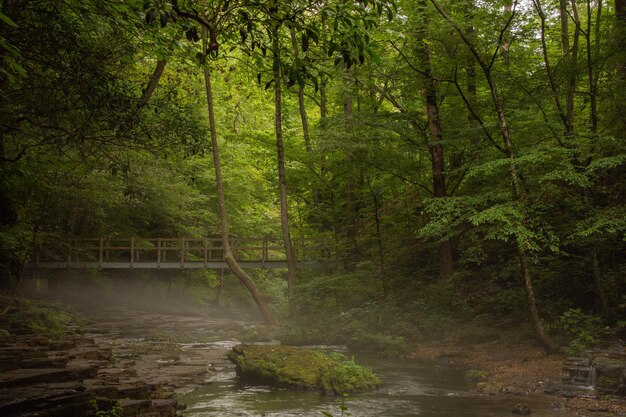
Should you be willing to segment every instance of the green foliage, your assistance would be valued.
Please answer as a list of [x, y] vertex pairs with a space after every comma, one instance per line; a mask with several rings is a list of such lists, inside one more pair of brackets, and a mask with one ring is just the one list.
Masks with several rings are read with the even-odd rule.
[[322, 369], [319, 383], [324, 392], [342, 395], [372, 389], [381, 385], [381, 381], [367, 368], [359, 364], [352, 358], [347, 358], [345, 355], [337, 353], [331, 353], [332, 364], [329, 364]]
[[487, 376], [485, 372], [480, 370], [470, 369], [465, 372], [465, 378], [473, 382], [480, 382], [485, 381]]
[[[340, 402], [338, 407], [340, 412], [339, 417], [347, 416], [351, 416], [352, 414], [348, 411], [349, 409], [347, 405], [347, 401], [350, 399], [348, 394], [343, 394], [341, 397]], [[322, 411], [321, 414], [326, 417], [335, 417], [335, 415], [331, 413], [326, 411]]]
[[100, 409], [98, 404], [96, 400], [93, 400], [91, 404], [94, 411], [96, 417], [121, 417], [124, 415], [124, 411], [122, 407], [116, 401], [113, 405], [109, 410], [104, 410]]
[[560, 318], [560, 324], [562, 329], [572, 338], [566, 350], [568, 354], [575, 355], [579, 355], [598, 341], [598, 337], [601, 331], [601, 322], [600, 318], [586, 314], [581, 309], [569, 309], [562, 314]]
[[[14, 329], [24, 330], [38, 334], [42, 334], [54, 336], [59, 336], [66, 332], [68, 325], [82, 322], [77, 315], [67, 310], [67, 307], [60, 304], [34, 299], [21, 297], [16, 299], [11, 310], [4, 316], [0, 318], [0, 325], [10, 332]], [[9, 300], [8, 294], [0, 294], [0, 305], [5, 306]]]
[[[623, 81], [614, 71], [623, 66], [613, 40], [614, 7], [597, 11], [598, 3], [578, 10], [581, 23], [592, 25], [578, 44], [578, 63], [563, 56], [557, 5], [546, 3], [548, 67], [538, 42], [539, 22], [533, 8], [518, 9], [509, 26], [515, 40], [502, 49], [500, 34], [509, 16], [494, 2], [448, 2], [443, 5], [452, 20], [473, 28], [471, 39], [479, 56], [486, 56], [503, 103], [512, 147], [510, 155], [504, 151], [488, 83], [468, 48], [429, 2], [418, 7], [415, 2], [334, 0], [317, 4], [315, 12], [300, 2], [278, 2], [271, 11], [261, 2], [106, 2], [90, 1], [38, 2], [17, 0], [7, 3], [0, 14], [0, 95], [0, 282], [8, 287], [16, 282], [34, 246], [43, 241], [64, 242], [73, 237], [198, 237], [219, 235], [214, 177], [201, 69], [211, 70], [227, 207], [234, 236], [281, 235], [270, 69], [274, 51], [280, 54], [276, 63], [285, 86], [282, 105], [289, 212], [294, 242], [301, 236], [323, 237], [331, 248], [324, 254], [339, 261], [333, 273], [299, 270], [295, 297], [296, 317], [283, 331], [284, 341], [371, 344], [396, 353], [422, 338], [439, 338], [473, 314], [519, 320], [526, 312], [517, 248], [525, 250], [538, 301], [549, 323], [566, 308], [593, 310], [596, 297], [589, 258], [592, 244], [597, 251], [601, 281], [612, 311], [619, 313], [626, 282], [625, 148], [622, 97]], [[219, 281], [216, 273], [193, 271], [172, 276], [166, 287], [198, 303], [212, 302]], [[281, 271], [254, 271], [253, 278], [279, 315], [287, 316], [289, 300]], [[430, 75], [435, 80], [441, 137], [430, 137], [423, 85]], [[227, 274], [223, 294], [225, 306], [254, 307], [248, 294]], [[441, 144], [446, 190], [443, 198], [433, 196], [433, 151]], [[438, 282], [441, 244], [452, 242], [455, 274]], [[158, 59], [168, 63], [148, 103], [140, 103]], [[304, 146], [299, 90], [309, 122], [309, 145]], [[596, 338], [591, 331], [570, 334], [584, 346]], [[93, 273], [89, 277], [110, 292], [110, 276]], [[147, 285], [152, 293], [163, 297], [165, 285], [157, 279]], [[571, 113], [571, 134], [564, 135], [564, 110]], [[205, 50], [199, 46], [203, 26], [211, 32]], [[512, 193], [511, 169], [520, 177], [520, 189]], [[416, 28], [426, 28], [426, 40], [416, 37]], [[417, 53], [426, 42], [430, 59]], [[552, 91], [550, 75], [556, 79], [557, 91]], [[280, 50], [271, 50], [274, 35]]]

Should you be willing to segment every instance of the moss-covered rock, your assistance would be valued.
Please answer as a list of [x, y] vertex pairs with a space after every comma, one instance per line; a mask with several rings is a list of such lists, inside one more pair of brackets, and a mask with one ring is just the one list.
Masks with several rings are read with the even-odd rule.
[[231, 361], [236, 364], [236, 371], [239, 377], [243, 380], [299, 389], [320, 390], [329, 394], [340, 394], [371, 390], [377, 388], [382, 382], [370, 370], [339, 354], [328, 354], [308, 349], [275, 345], [240, 345], [233, 348], [228, 356]]

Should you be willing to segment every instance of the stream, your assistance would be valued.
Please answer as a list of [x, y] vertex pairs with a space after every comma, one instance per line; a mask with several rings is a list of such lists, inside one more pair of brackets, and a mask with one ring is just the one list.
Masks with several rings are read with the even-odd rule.
[[[472, 393], [462, 371], [419, 361], [391, 359], [370, 355], [356, 355], [357, 361], [372, 368], [385, 384], [376, 392], [357, 394], [346, 399], [347, 414], [357, 417], [374, 416], [399, 417], [417, 416], [424, 417], [499, 417], [511, 415], [513, 407], [522, 400], [530, 405], [534, 416], [550, 417], [563, 415], [551, 409], [545, 398], [538, 397], [487, 396]], [[189, 417], [232, 416], [259, 416], [288, 417], [292, 416], [321, 417], [325, 411], [335, 416], [341, 416], [341, 399], [312, 392], [299, 392], [262, 386], [245, 385], [237, 381], [234, 371], [231, 367], [216, 374], [210, 384], [181, 396], [177, 399], [189, 407], [182, 414]]]
[[[116, 367], [132, 367], [143, 380], [160, 383], [173, 392], [179, 402], [187, 407], [179, 413], [187, 417], [236, 416], [271, 416], [275, 417], [304, 416], [324, 416], [324, 412], [336, 417], [342, 415], [341, 398], [310, 392], [295, 391], [243, 384], [237, 380], [233, 366], [225, 357], [227, 351], [237, 343], [234, 335], [251, 324], [227, 319], [158, 314], [134, 311], [124, 308], [94, 309], [87, 313], [91, 323], [86, 329], [86, 333], [97, 338], [98, 343], [111, 344], [117, 362]], [[498, 417], [511, 416], [514, 405], [523, 402], [529, 405], [534, 417], [555, 417], [565, 415], [551, 409], [549, 396], [489, 396], [473, 393], [462, 371], [430, 362], [399, 359], [389, 359], [373, 355], [356, 355], [357, 361], [372, 368], [384, 383], [378, 391], [352, 395], [345, 400], [344, 416], [366, 417], [370, 416], [403, 417], [415, 416], [426, 417]], [[341, 350], [340, 347], [316, 347], [327, 350]]]

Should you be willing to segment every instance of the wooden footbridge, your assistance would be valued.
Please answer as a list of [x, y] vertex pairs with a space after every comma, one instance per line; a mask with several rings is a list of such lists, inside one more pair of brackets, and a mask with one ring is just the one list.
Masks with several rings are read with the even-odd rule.
[[[119, 238], [90, 238], [72, 239], [68, 242], [42, 243], [35, 248], [32, 258], [27, 267], [33, 269], [218, 269], [227, 269], [228, 265], [224, 262], [222, 238]], [[287, 264], [284, 247], [281, 240], [271, 237], [260, 238], [231, 238], [230, 244], [236, 259], [242, 268], [287, 268]], [[298, 268], [320, 268], [334, 263], [334, 253], [323, 239], [306, 238], [295, 241], [294, 249]]]

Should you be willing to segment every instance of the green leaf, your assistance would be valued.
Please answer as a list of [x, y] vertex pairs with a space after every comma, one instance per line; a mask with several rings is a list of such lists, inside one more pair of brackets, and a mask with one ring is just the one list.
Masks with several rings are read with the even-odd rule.
[[0, 13], [0, 20], [5, 23], [15, 28], [19, 27], [10, 17], [5, 14], [1, 12]]
[[379, 54], [372, 48], [367, 48], [366, 51], [367, 53], [371, 58], [377, 65], [381, 66], [383, 62]]

